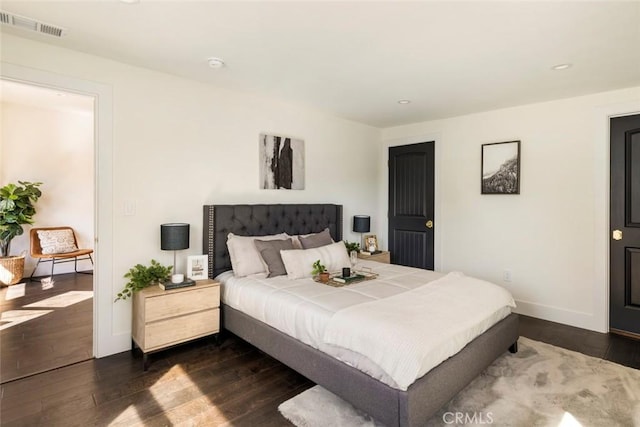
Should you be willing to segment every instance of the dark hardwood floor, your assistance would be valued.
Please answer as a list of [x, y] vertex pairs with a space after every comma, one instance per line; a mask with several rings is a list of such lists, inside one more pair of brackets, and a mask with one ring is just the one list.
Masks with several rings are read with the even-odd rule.
[[28, 280], [16, 285], [0, 288], [0, 384], [9, 381], [93, 358], [93, 276], [89, 274], [74, 274], [56, 274], [53, 278]]
[[640, 370], [640, 340], [614, 334], [604, 334], [521, 315], [520, 320], [520, 335], [528, 338], [596, 357]]
[[[0, 389], [0, 423], [4, 426], [72, 426], [140, 425], [151, 426], [184, 425], [228, 426], [291, 426], [276, 410], [279, 404], [310, 387], [313, 383], [236, 337], [229, 334], [219, 346], [207, 338], [151, 355], [152, 364], [147, 372], [142, 372], [142, 359], [139, 353], [126, 352], [101, 359], [94, 359], [3, 384]], [[640, 369], [640, 341], [608, 334], [600, 334], [521, 315], [521, 335], [632, 367]]]

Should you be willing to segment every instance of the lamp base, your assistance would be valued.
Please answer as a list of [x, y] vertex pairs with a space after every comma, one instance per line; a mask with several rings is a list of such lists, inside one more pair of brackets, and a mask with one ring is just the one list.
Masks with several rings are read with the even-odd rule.
[[169, 280], [163, 283], [159, 283], [159, 287], [164, 290], [170, 290], [175, 289], [192, 286], [195, 286], [195, 281], [190, 279], [186, 279], [180, 283], [174, 283]]

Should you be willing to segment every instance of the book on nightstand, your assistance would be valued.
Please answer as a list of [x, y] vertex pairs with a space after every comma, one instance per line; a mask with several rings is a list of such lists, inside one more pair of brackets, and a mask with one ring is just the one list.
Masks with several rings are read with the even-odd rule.
[[175, 289], [192, 286], [195, 286], [195, 281], [190, 279], [187, 279], [180, 283], [174, 283], [170, 281], [168, 281], [164, 283], [159, 283], [159, 287], [165, 291]]

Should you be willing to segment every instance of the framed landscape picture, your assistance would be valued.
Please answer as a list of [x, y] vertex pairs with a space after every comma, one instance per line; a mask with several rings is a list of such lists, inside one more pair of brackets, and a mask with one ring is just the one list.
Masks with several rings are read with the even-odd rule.
[[481, 177], [481, 194], [520, 194], [520, 141], [512, 141], [508, 142], [482, 144]]

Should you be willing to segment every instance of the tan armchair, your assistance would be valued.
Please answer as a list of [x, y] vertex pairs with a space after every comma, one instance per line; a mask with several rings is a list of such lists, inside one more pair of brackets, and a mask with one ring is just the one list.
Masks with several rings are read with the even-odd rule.
[[[90, 260], [93, 267], [93, 261], [92, 257], [93, 249], [80, 249], [77, 240], [75, 233], [71, 227], [63, 226], [61, 227], [48, 227], [32, 228], [30, 231], [30, 247], [31, 257], [37, 259], [38, 261], [30, 277], [32, 279], [41, 262], [51, 262], [51, 277], [54, 273], [54, 266], [61, 263], [74, 261], [74, 269], [76, 273], [81, 273], [92, 274], [92, 270], [88, 271], [77, 271], [77, 262], [80, 260]], [[67, 245], [65, 251], [58, 253], [43, 253], [43, 245], [39, 236], [38, 231], [61, 231], [69, 238], [65, 244]], [[48, 252], [52, 251], [50, 245], [44, 245], [49, 248]], [[73, 244], [69, 241], [72, 237]]]

